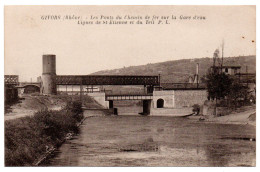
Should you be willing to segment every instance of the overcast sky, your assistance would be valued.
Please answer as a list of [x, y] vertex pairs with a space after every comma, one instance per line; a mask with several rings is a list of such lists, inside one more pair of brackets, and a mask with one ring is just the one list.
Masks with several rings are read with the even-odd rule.
[[[220, 47], [223, 39], [225, 40], [225, 56], [256, 55], [255, 40], [255, 24], [256, 18], [254, 6], [143, 6], [9, 6], [5, 8], [5, 74], [18, 74], [21, 81], [34, 79], [42, 74], [42, 54], [56, 54], [56, 67], [58, 75], [86, 75], [101, 70], [153, 63], [186, 58], [186, 59], [206, 57], [211, 57], [216, 48]], [[181, 15], [190, 16], [205, 16], [207, 20], [187, 21], [175, 20], [168, 25], [78, 25], [76, 21], [54, 21], [50, 20], [46, 21], [42, 20], [40, 16], [47, 15], [74, 15], [72, 14], [81, 16], [98, 15], [112, 16], [121, 15], [139, 16], [150, 15], [170, 16], [174, 14], [177, 18]]]

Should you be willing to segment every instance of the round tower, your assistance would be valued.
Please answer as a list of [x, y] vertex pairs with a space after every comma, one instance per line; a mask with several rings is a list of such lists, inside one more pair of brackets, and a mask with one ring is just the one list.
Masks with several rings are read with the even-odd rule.
[[42, 58], [43, 70], [42, 74], [42, 78], [41, 93], [46, 95], [55, 94], [57, 93], [56, 84], [56, 55], [53, 55], [49, 54], [47, 55], [43, 55]]

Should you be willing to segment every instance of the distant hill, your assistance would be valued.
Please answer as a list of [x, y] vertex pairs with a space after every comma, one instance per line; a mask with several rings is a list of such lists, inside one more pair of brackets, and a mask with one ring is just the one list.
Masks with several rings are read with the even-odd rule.
[[[199, 63], [199, 73], [200, 77], [206, 74], [209, 68], [213, 63], [213, 59], [206, 57], [207, 58], [186, 59], [170, 61], [156, 63], [144, 65], [137, 66], [133, 66], [110, 70], [105, 70], [92, 73], [92, 75], [156, 75], [161, 74], [161, 83], [184, 82], [188, 82], [190, 76], [194, 76], [196, 69], [196, 64]], [[224, 65], [233, 66], [237, 66], [237, 65], [241, 66], [241, 73], [246, 72], [246, 66], [248, 66], [248, 73], [256, 73], [256, 56], [240, 56], [238, 57], [230, 57], [224, 58]]]

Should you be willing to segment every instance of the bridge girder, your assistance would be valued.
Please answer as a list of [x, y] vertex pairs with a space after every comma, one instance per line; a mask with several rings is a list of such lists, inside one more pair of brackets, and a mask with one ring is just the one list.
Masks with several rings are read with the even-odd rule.
[[122, 76], [118, 75], [57, 75], [56, 78], [56, 84], [59, 85], [107, 85], [159, 85], [159, 77], [157, 76], [135, 76], [127, 75]]
[[19, 83], [19, 76], [17, 75], [4, 75], [4, 81], [5, 85], [18, 85]]
[[153, 99], [153, 95], [106, 95], [105, 99], [107, 100], [105, 101], [114, 100], [114, 101], [121, 100], [151, 100]]

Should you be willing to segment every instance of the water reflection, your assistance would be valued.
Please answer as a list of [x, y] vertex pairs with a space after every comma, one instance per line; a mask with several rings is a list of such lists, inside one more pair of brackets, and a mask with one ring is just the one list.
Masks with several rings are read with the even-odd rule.
[[255, 142], [241, 140], [221, 139], [226, 136], [233, 137], [250, 137], [255, 136], [255, 128], [250, 126], [212, 124], [206, 124], [202, 122], [197, 122], [182, 118], [164, 117], [120, 116], [116, 117], [94, 117], [87, 119], [81, 127], [81, 133], [73, 139], [62, 145], [56, 156], [44, 165], [53, 166], [255, 166]]

